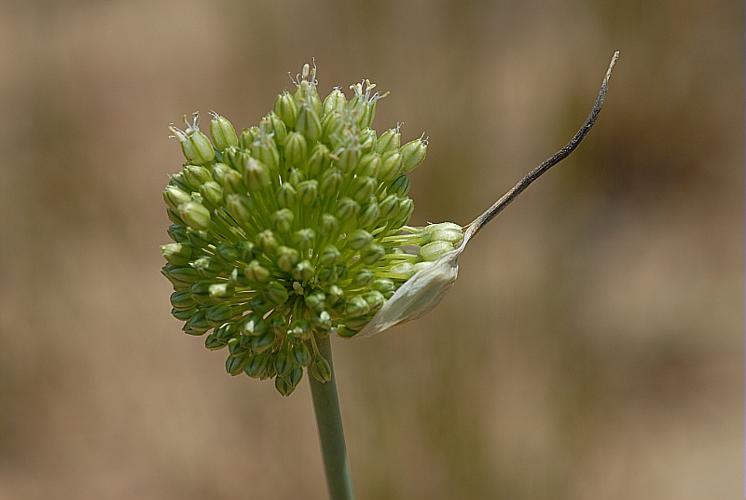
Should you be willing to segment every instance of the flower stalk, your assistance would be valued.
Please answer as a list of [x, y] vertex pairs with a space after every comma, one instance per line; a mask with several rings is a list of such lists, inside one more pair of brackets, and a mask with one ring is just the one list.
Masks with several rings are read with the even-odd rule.
[[316, 342], [320, 355], [328, 361], [331, 374], [330, 381], [321, 384], [315, 377], [309, 377], [312, 397], [319, 435], [328, 488], [331, 500], [352, 500], [354, 497], [348, 459], [336, 386], [336, 378], [333, 365], [330, 338], [327, 334], [316, 338]]

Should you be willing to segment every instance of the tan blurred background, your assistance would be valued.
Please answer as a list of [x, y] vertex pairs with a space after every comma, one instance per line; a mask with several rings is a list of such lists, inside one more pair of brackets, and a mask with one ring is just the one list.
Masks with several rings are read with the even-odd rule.
[[0, 499], [323, 499], [326, 493], [307, 383], [290, 398], [280, 398], [271, 385], [225, 375], [222, 354], [206, 352], [200, 339], [183, 336], [169, 313], [169, 285], [159, 272], [167, 222], [160, 192], [181, 159], [165, 126], [194, 110], [218, 110], [242, 126], [254, 125], [305, 60], [317, 58], [321, 91], [368, 77], [393, 93], [380, 104], [376, 125], [381, 130], [403, 120], [406, 139], [425, 131], [431, 138], [428, 160], [414, 176], [415, 222], [451, 220], [467, 223], [525, 172], [565, 142], [586, 115], [613, 49], [623, 51], [606, 106], [595, 130], [572, 158], [542, 179], [480, 235], [462, 258], [461, 278], [439, 308], [422, 319], [370, 340], [336, 341], [334, 346], [354, 481], [360, 499], [584, 499], [686, 500], [740, 498], [742, 493], [743, 183], [743, 14], [741, 2], [575, 0], [467, 2], [427, 1], [328, 2], [144, 1], [13, 2], [0, 2], [0, 149], [3, 160], [0, 197]]

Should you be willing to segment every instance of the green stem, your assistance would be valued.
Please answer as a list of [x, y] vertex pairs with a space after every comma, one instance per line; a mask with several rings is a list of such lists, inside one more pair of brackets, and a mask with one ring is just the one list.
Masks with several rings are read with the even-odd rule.
[[320, 354], [329, 362], [332, 373], [332, 380], [326, 383], [321, 383], [311, 376], [309, 376], [311, 391], [317, 423], [328, 488], [331, 500], [354, 500], [348, 457], [347, 456], [337, 391], [329, 335], [324, 335], [316, 337]]

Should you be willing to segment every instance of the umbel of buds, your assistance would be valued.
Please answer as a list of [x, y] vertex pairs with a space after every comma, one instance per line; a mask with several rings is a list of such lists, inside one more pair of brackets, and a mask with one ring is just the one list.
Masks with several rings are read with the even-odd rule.
[[[424, 161], [428, 140], [422, 137], [402, 144], [399, 126], [377, 133], [372, 127], [378, 101], [385, 96], [373, 91], [376, 86], [366, 80], [351, 86], [351, 96], [336, 88], [323, 98], [317, 92], [316, 69], [306, 65], [294, 81], [295, 92], [282, 92], [259, 124], [238, 132], [228, 118], [212, 112], [208, 135], [200, 129], [196, 112], [183, 130], [171, 127], [186, 159], [180, 172], [173, 174], [163, 194], [171, 224], [167, 232], [173, 241], [161, 247], [167, 263], [162, 270], [173, 286], [172, 314], [184, 323], [184, 333], [204, 336], [207, 349], [227, 349], [226, 370], [232, 375], [244, 374], [257, 379], [274, 379], [275, 387], [283, 396], [292, 393], [306, 371], [320, 383], [331, 380], [331, 368], [318, 349], [317, 338], [332, 334], [350, 338], [361, 332], [410, 278], [423, 275], [445, 256], [455, 256], [464, 241], [463, 227], [450, 222], [417, 227], [408, 226], [415, 205], [409, 196], [409, 174]], [[375, 322], [388, 327], [421, 313], [421, 303], [410, 303], [396, 318]]]

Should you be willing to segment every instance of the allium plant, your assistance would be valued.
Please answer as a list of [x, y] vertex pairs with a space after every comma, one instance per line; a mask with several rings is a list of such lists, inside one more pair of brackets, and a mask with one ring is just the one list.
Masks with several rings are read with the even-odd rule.
[[429, 141], [422, 136], [403, 144], [399, 125], [378, 133], [372, 127], [378, 103], [383, 97], [367, 79], [352, 86], [348, 96], [338, 87], [322, 98], [318, 93], [315, 66], [306, 65], [293, 80], [295, 91], [279, 93], [272, 109], [254, 126], [238, 131], [226, 117], [212, 112], [208, 135], [199, 128], [199, 115], [195, 113], [184, 129], [170, 127], [186, 159], [181, 170], [172, 176], [163, 194], [171, 224], [167, 231], [173, 242], [160, 247], [167, 262], [162, 271], [175, 288], [171, 296], [172, 312], [188, 335], [203, 336], [207, 349], [228, 351], [224, 369], [230, 374], [273, 380], [278, 392], [289, 396], [308, 371], [332, 498], [352, 498], [352, 494], [333, 372], [329, 336], [351, 337], [371, 335], [421, 315], [436, 305], [458, 276], [457, 260], [470, 238], [539, 176], [571, 153], [589, 131], [603, 103], [615, 53], [590, 116], [569, 144], [531, 172], [503, 197], [466, 227], [450, 222], [415, 227], [408, 224], [414, 208], [408, 175], [424, 161]]

